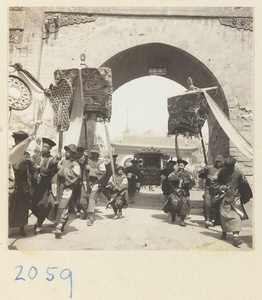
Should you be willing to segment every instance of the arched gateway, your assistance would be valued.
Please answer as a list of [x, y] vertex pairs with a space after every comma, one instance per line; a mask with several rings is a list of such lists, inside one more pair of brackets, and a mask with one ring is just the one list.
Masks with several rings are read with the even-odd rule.
[[[195, 8], [179, 9], [174, 7], [158, 8], [51, 8], [23, 8], [11, 8], [10, 15], [10, 63], [20, 62], [27, 69], [38, 78], [42, 85], [48, 87], [50, 83], [54, 81], [53, 72], [58, 69], [79, 68], [79, 55], [85, 52], [87, 65], [91, 67], [109, 67], [112, 71], [113, 90], [133, 79], [161, 72], [162, 76], [175, 81], [187, 88], [186, 81], [189, 75], [193, 80], [195, 86], [200, 88], [218, 86], [218, 93], [215, 100], [241, 134], [252, 144], [252, 59], [253, 55], [252, 16], [252, 8]], [[225, 134], [210, 112], [208, 119], [210, 137], [209, 138], [210, 162], [218, 154], [236, 156], [246, 175], [252, 176], [252, 163], [243, 155], [238, 150]]]

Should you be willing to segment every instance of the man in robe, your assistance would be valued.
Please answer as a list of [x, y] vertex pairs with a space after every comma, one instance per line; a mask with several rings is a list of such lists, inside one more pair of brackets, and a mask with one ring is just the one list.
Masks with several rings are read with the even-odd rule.
[[[248, 217], [244, 208], [243, 204], [247, 203], [253, 196], [251, 189], [243, 173], [239, 169], [235, 167], [236, 161], [235, 157], [227, 157], [224, 162], [224, 167], [218, 172], [217, 176], [213, 176], [211, 179], [211, 188], [218, 193], [214, 198], [219, 204], [220, 222], [222, 229], [223, 233], [221, 238], [225, 240], [227, 237], [227, 232], [233, 232], [233, 244], [236, 248], [244, 242], [239, 238], [239, 234], [242, 228], [242, 220], [247, 219]], [[219, 219], [217, 223], [219, 223]]]
[[141, 172], [138, 166], [139, 166], [140, 162], [136, 159], [132, 159], [131, 162], [133, 164], [125, 169], [125, 173], [127, 177], [128, 181], [128, 203], [131, 204], [135, 202], [135, 198], [140, 188]]
[[[20, 236], [25, 236], [27, 235], [24, 228], [28, 223], [28, 218], [33, 188], [34, 175], [36, 170], [33, 162], [30, 158], [29, 152], [25, 152], [21, 157], [19, 161], [9, 168], [10, 173], [9, 177], [9, 181], [11, 184], [11, 178], [13, 178], [13, 184], [9, 194], [9, 227], [20, 227]], [[19, 144], [27, 138], [28, 138], [28, 134], [23, 131], [13, 132], [13, 136], [15, 143], [15, 147]]]
[[210, 183], [211, 177], [215, 175], [223, 166], [224, 159], [221, 155], [217, 155], [215, 159], [215, 162], [213, 166], [209, 167], [205, 166], [204, 168], [200, 170], [198, 175], [200, 179], [205, 179], [205, 189], [203, 197], [204, 201], [204, 209], [205, 227], [207, 228], [214, 225], [215, 220], [216, 216], [216, 208], [212, 203], [212, 199], [213, 195], [211, 190], [210, 189]]
[[120, 165], [119, 164], [116, 168], [116, 172], [115, 177], [111, 176], [108, 182], [107, 186], [111, 191], [111, 199], [107, 207], [108, 208], [109, 204], [113, 209], [115, 215], [112, 220], [120, 219], [123, 217], [122, 214], [122, 209], [127, 207], [126, 195], [126, 191], [128, 186], [128, 181], [126, 176], [124, 172], [124, 167]]
[[[87, 218], [87, 226], [92, 226], [95, 220], [95, 206], [99, 198], [100, 181], [102, 177], [106, 171], [104, 160], [99, 158], [100, 154], [100, 150], [98, 148], [96, 144], [90, 151], [91, 155], [84, 169], [88, 172], [88, 184], [87, 191], [88, 195], [81, 195], [80, 203], [84, 212], [83, 219]], [[86, 184], [84, 181], [84, 187]]]
[[[101, 186], [101, 190], [105, 196], [105, 197], [109, 199], [110, 197], [110, 191], [107, 187], [107, 184], [109, 180], [113, 173], [112, 170], [111, 163], [110, 161], [105, 165], [106, 171], [104, 175], [101, 179], [100, 182]], [[115, 154], [113, 156], [113, 164], [116, 171], [116, 165], [117, 167], [116, 160], [118, 156], [119, 155]]]
[[172, 160], [169, 160], [166, 165], [166, 168], [162, 169], [160, 173], [160, 177], [162, 181], [162, 188], [163, 194], [165, 198], [165, 202], [166, 201], [168, 197], [171, 193], [172, 192], [171, 189], [170, 181], [168, 180], [168, 176], [173, 172], [173, 168], [176, 164], [176, 162]]
[[62, 158], [59, 156], [52, 157], [50, 150], [57, 144], [49, 138], [43, 137], [42, 140], [41, 161], [40, 166], [38, 170], [38, 182], [34, 191], [32, 199], [32, 210], [33, 214], [37, 217], [37, 221], [34, 226], [35, 234], [39, 234], [43, 232], [42, 227], [43, 221], [47, 218], [51, 208], [52, 208], [49, 197], [51, 189], [51, 181], [53, 177], [58, 171], [57, 166], [58, 162]]
[[195, 181], [191, 173], [185, 170], [185, 166], [188, 164], [186, 160], [178, 159], [177, 162], [178, 166], [178, 170], [174, 170], [168, 177], [171, 185], [172, 191], [168, 198], [167, 202], [163, 208], [164, 212], [170, 212], [172, 215], [172, 221], [174, 224], [177, 214], [180, 218], [180, 226], [186, 227], [185, 221], [186, 215], [189, 215], [190, 211], [190, 195], [189, 190], [195, 185]]
[[56, 225], [56, 229], [54, 232], [56, 238], [60, 238], [66, 224], [68, 220], [68, 210], [69, 202], [71, 198], [73, 190], [79, 179], [81, 175], [81, 171], [79, 163], [76, 161], [77, 155], [77, 147], [74, 143], [64, 147], [65, 153], [65, 158], [57, 164], [58, 171], [57, 174], [57, 181], [59, 185], [59, 195], [54, 195], [57, 199], [58, 204], [55, 221]]

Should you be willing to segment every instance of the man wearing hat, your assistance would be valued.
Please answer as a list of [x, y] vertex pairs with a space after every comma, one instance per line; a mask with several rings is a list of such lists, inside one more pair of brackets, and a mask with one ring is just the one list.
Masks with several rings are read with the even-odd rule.
[[43, 137], [42, 142], [41, 159], [42, 161], [38, 170], [38, 183], [34, 191], [32, 199], [32, 210], [33, 214], [37, 217], [37, 221], [34, 226], [35, 234], [39, 234], [42, 233], [42, 225], [46, 217], [47, 218], [51, 208], [49, 199], [49, 195], [51, 190], [51, 181], [53, 177], [57, 171], [57, 163], [61, 158], [58, 156], [53, 157], [50, 152], [52, 148], [57, 144], [49, 138]]
[[59, 162], [57, 166], [58, 170], [57, 175], [57, 181], [59, 185], [59, 195], [54, 195], [58, 204], [55, 219], [56, 229], [54, 232], [56, 238], [60, 238], [64, 229], [65, 225], [68, 220], [68, 210], [69, 202], [71, 198], [73, 190], [79, 179], [81, 175], [81, 169], [79, 164], [76, 160], [77, 156], [77, 147], [74, 143], [64, 147], [65, 153], [65, 158]]
[[[184, 222], [185, 218], [190, 212], [190, 205], [189, 201], [190, 199], [190, 195], [189, 190], [195, 185], [195, 181], [191, 173], [185, 170], [185, 166], [189, 163], [182, 159], [178, 159], [177, 162], [178, 166], [178, 170], [174, 170], [168, 177], [171, 185], [172, 192], [168, 198], [168, 203], [162, 208], [166, 212], [170, 212], [172, 215], [172, 222], [175, 222], [176, 216], [177, 214], [180, 218], [180, 226], [186, 227], [186, 223]], [[172, 205], [167, 205], [170, 204]]]
[[125, 173], [127, 177], [128, 181], [128, 202], [131, 204], [135, 202], [135, 199], [137, 192], [140, 188], [141, 171], [140, 171], [139, 167], [140, 161], [135, 158], [131, 160], [132, 165], [130, 166], [125, 169]]
[[168, 176], [172, 173], [174, 169], [173, 169], [176, 164], [176, 161], [170, 160], [169, 160], [166, 165], [166, 168], [162, 169], [160, 173], [160, 177], [162, 181], [162, 189], [165, 200], [166, 201], [168, 196], [171, 194], [171, 190], [170, 181], [168, 180]]
[[84, 214], [83, 219], [87, 218], [87, 224], [88, 226], [92, 226], [94, 222], [95, 218], [95, 205], [99, 197], [99, 193], [98, 195], [100, 184], [100, 180], [105, 173], [106, 171], [104, 161], [103, 159], [99, 159], [100, 153], [100, 151], [97, 145], [94, 145], [92, 149], [90, 150], [91, 156], [88, 160], [88, 163], [85, 168], [88, 171], [89, 175], [88, 180], [89, 178], [89, 199], [83, 195], [81, 195], [81, 198], [80, 203], [84, 212]]
[[211, 178], [211, 187], [217, 192], [217, 196], [213, 197], [218, 200], [217, 201], [219, 205], [220, 218], [216, 224], [219, 224], [219, 221], [221, 225], [223, 233], [221, 238], [225, 240], [227, 238], [226, 233], [231, 231], [233, 234], [233, 244], [236, 248], [244, 242], [239, 238], [239, 234], [242, 228], [242, 220], [247, 219], [248, 217], [244, 208], [243, 204], [247, 203], [253, 196], [251, 189], [243, 173], [239, 169], [235, 167], [236, 161], [235, 157], [229, 157], [225, 159], [223, 168], [221, 168], [217, 175]]
[[[24, 226], [28, 224], [28, 216], [30, 205], [31, 196], [34, 174], [36, 170], [34, 165], [30, 158], [29, 152], [25, 152], [21, 157], [19, 161], [10, 167], [10, 172], [13, 167], [14, 175], [14, 187], [13, 191], [9, 194], [9, 227], [20, 227], [20, 235], [25, 236], [27, 235], [25, 231]], [[13, 132], [13, 137], [15, 141], [15, 146], [19, 144], [27, 138], [28, 138], [28, 134], [23, 131]]]
[[84, 172], [86, 158], [84, 156], [85, 148], [81, 146], [78, 146], [77, 149], [77, 153], [76, 160], [79, 164], [81, 169], [81, 175], [75, 186], [73, 190], [72, 197], [71, 197], [73, 201], [70, 201], [73, 206], [75, 206], [73, 208], [74, 212], [75, 210], [76, 218], [80, 218], [81, 212], [80, 197], [81, 199], [81, 189], [83, 188], [83, 184]]
[[[105, 166], [106, 170], [105, 174], [103, 176], [100, 181], [101, 186], [101, 190], [105, 196], [109, 199], [110, 197], [110, 191], [106, 188], [109, 180], [113, 173], [112, 171], [111, 162], [109, 161]], [[118, 156], [119, 155], [115, 154], [113, 156], [113, 164], [116, 172], [116, 165], [117, 167], [116, 160]]]
[[112, 196], [111, 199], [106, 208], [110, 207], [108, 206], [110, 205], [113, 209], [115, 215], [112, 220], [121, 219], [122, 217], [122, 209], [127, 207], [128, 205], [126, 199], [126, 192], [128, 185], [128, 181], [126, 176], [124, 172], [124, 167], [120, 165], [116, 165], [116, 175], [114, 179], [112, 175], [108, 182], [107, 187], [111, 190], [110, 195]]
[[200, 170], [198, 174], [199, 178], [204, 179], [205, 179], [205, 189], [203, 197], [204, 201], [204, 209], [205, 227], [207, 228], [214, 225], [217, 212], [217, 211], [216, 207], [218, 206], [212, 204], [212, 200], [213, 196], [212, 189], [210, 189], [210, 183], [211, 177], [213, 177], [223, 166], [224, 159], [221, 155], [217, 155], [215, 159], [215, 164], [211, 167], [206, 166]]

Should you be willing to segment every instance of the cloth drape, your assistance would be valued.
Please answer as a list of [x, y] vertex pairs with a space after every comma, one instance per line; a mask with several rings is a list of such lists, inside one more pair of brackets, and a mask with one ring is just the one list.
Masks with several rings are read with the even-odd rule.
[[221, 127], [230, 139], [236, 146], [247, 158], [252, 159], [253, 157], [253, 149], [252, 147], [245, 139], [235, 128], [221, 109], [208, 93], [204, 90], [205, 97], [210, 108], [216, 119], [220, 125]]

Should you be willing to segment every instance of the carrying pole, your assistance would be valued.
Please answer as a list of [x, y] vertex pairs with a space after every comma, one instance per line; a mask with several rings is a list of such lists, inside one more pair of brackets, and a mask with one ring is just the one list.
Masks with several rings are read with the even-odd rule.
[[116, 179], [115, 181], [115, 170], [114, 165], [112, 152], [110, 139], [109, 134], [107, 123], [105, 121], [104, 127], [105, 125], [105, 130], [107, 143], [108, 151], [110, 159], [111, 166], [113, 178], [113, 182], [115, 186]]
[[207, 165], [207, 160], [205, 148], [204, 142], [201, 129], [199, 125], [198, 126], [200, 139], [201, 141], [203, 152], [204, 157], [205, 165]]

